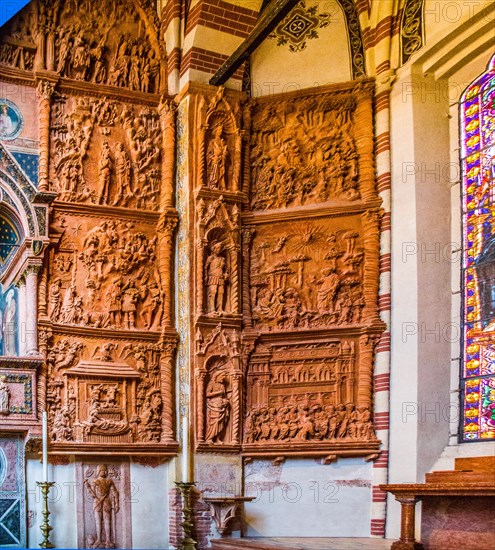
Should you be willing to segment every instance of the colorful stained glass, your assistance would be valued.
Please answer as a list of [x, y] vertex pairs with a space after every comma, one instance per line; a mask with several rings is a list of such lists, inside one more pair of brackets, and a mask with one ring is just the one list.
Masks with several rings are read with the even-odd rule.
[[491, 61], [486, 72], [467, 88], [461, 100], [461, 151], [463, 196], [463, 317], [464, 321], [463, 334], [464, 349], [461, 386], [463, 407], [461, 437], [463, 441], [475, 441], [495, 439], [495, 187], [494, 183], [495, 167], [495, 55]]

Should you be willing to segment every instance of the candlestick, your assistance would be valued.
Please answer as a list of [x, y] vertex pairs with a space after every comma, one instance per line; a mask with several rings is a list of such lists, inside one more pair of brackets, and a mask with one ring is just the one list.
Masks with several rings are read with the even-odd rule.
[[40, 488], [42, 493], [43, 503], [43, 509], [42, 511], [43, 521], [40, 527], [43, 535], [43, 541], [38, 545], [42, 548], [55, 548], [55, 546], [49, 541], [50, 533], [54, 528], [49, 524], [49, 519], [50, 513], [48, 505], [48, 495], [50, 488], [56, 483], [52, 482], [44, 482], [37, 482], [37, 484]]
[[181, 525], [184, 531], [184, 536], [181, 540], [180, 550], [196, 550], [197, 546], [197, 543], [192, 536], [194, 528], [194, 514], [191, 499], [191, 491], [195, 485], [194, 483], [180, 482], [181, 483], [176, 482], [177, 487], [181, 490], [183, 501], [183, 521]]
[[43, 410], [42, 417], [42, 452], [43, 474], [43, 482], [48, 483], [48, 429], [47, 412]]
[[184, 416], [182, 422], [182, 436], [183, 442], [182, 455], [182, 483], [189, 483], [190, 479], [189, 472], [189, 462], [190, 464], [189, 455], [189, 431], [188, 420], [187, 416]]

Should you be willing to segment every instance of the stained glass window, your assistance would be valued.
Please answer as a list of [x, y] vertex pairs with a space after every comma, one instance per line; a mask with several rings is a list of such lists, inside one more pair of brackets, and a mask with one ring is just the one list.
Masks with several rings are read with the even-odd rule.
[[463, 359], [461, 377], [462, 413], [461, 430], [461, 439], [466, 442], [495, 439], [495, 188], [494, 184], [495, 166], [495, 55], [491, 61], [486, 72], [471, 84], [463, 94], [460, 105], [461, 125], [462, 199], [463, 233]]

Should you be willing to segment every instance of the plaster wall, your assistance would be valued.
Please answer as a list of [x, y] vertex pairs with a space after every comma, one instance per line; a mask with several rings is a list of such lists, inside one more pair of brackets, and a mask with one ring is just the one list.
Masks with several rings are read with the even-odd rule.
[[291, 459], [280, 465], [275, 465], [269, 460], [255, 460], [245, 466], [245, 493], [249, 496], [255, 496], [256, 500], [245, 505], [246, 536], [339, 537], [369, 537], [371, 494], [371, 463], [367, 463], [362, 459], [354, 458], [342, 460], [323, 466], [318, 460], [302, 459]]
[[132, 532], [133, 548], [139, 549], [144, 548], [169, 548], [169, 532], [168, 485], [168, 464], [160, 465], [154, 468], [131, 463], [130, 467], [131, 481], [131, 492]]
[[[58, 548], [77, 548], [77, 514], [76, 510], [77, 492], [82, 489], [77, 487], [75, 476], [75, 463], [66, 465], [49, 466], [49, 480], [55, 482], [49, 493], [50, 524], [55, 527], [50, 537], [51, 542]], [[42, 465], [38, 459], [27, 459], [26, 464], [28, 531], [28, 546], [35, 549], [42, 540], [40, 527], [42, 520], [42, 502], [41, 493], [35, 482], [42, 480]]]
[[300, 51], [290, 51], [289, 44], [277, 45], [278, 38], [267, 38], [252, 55], [251, 63], [252, 93], [253, 97], [283, 93], [300, 89], [320, 86], [332, 83], [352, 80], [350, 55], [345, 17], [339, 4], [334, 0], [323, 2], [312, 0], [306, 2], [306, 8], [317, 7], [316, 15], [328, 14], [330, 23], [327, 27], [314, 30], [318, 35], [318, 40], [307, 39], [305, 48]]

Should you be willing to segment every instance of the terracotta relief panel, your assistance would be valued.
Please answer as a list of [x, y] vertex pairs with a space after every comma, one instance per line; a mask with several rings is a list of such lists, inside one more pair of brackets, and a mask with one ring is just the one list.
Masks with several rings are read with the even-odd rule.
[[152, 210], [157, 210], [161, 180], [160, 163], [161, 149], [161, 134], [160, 119], [157, 110], [144, 106], [135, 106], [104, 98], [96, 99], [85, 97], [58, 95], [53, 102], [51, 125], [51, 156], [52, 160], [51, 179], [60, 201]]
[[213, 329], [198, 330], [196, 337], [196, 392], [197, 416], [197, 435], [198, 445], [200, 449], [211, 446], [224, 451], [239, 449], [241, 441], [240, 436], [242, 386], [242, 368], [239, 331], [235, 328], [227, 329], [220, 323]]
[[57, 216], [58, 226], [64, 233], [58, 248], [52, 249], [51, 259], [48, 315], [53, 323], [91, 327], [130, 330], [159, 330], [162, 310], [162, 299], [161, 282], [156, 262], [157, 240], [154, 227], [138, 222], [117, 220], [112, 218], [97, 220], [84, 216], [73, 216], [61, 213]]
[[329, 337], [325, 339], [316, 339], [310, 343], [293, 342], [285, 344], [258, 345], [251, 356], [247, 376], [247, 414], [244, 425], [244, 450], [251, 450], [268, 445], [275, 449], [304, 452], [309, 444], [313, 450], [323, 447], [337, 450], [357, 448], [375, 448], [377, 443], [372, 422], [372, 413], [368, 405], [358, 403], [359, 370], [358, 366], [361, 359], [359, 348], [359, 338], [351, 337], [344, 339]]
[[252, 311], [255, 328], [264, 331], [303, 329], [342, 326], [360, 325], [363, 320], [364, 301], [363, 284], [363, 266], [365, 258], [360, 216], [348, 216], [344, 218], [327, 218], [292, 221], [266, 225], [257, 228], [253, 240], [251, 256], [250, 284]]
[[77, 484], [81, 489], [77, 491], [77, 516], [78, 548], [128, 548], [132, 546], [131, 518], [131, 488], [128, 462], [110, 460], [106, 462], [85, 461], [76, 465]]
[[105, 0], [98, 3], [81, 1], [67, 3], [59, 0], [39, 0], [31, 2], [30, 6], [8, 24], [8, 32], [0, 44], [0, 63], [20, 70], [49, 70], [66, 79], [128, 89], [136, 92], [159, 93], [165, 84], [162, 73], [166, 58], [163, 44], [158, 33], [159, 24], [157, 16], [153, 17], [146, 9], [139, 13], [133, 0], [115, 1]]
[[[373, 163], [373, 139], [370, 131], [367, 142], [362, 140], [361, 131], [371, 113], [371, 91], [368, 87], [365, 93], [347, 89], [334, 92], [275, 101], [259, 100], [252, 103], [250, 117], [251, 126], [250, 149], [251, 179], [251, 207], [255, 210], [277, 209], [328, 202], [332, 204], [351, 203], [370, 196], [369, 165]], [[368, 113], [363, 112], [363, 103], [369, 103]]]
[[49, 378], [46, 397], [49, 414], [50, 434], [53, 442], [62, 443], [73, 442], [101, 444], [109, 445], [118, 444], [162, 441], [162, 422], [163, 400], [161, 388], [160, 354], [162, 350], [160, 344], [148, 344], [125, 341], [98, 343], [89, 340], [57, 335], [53, 340], [47, 360]]

